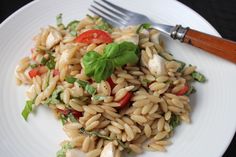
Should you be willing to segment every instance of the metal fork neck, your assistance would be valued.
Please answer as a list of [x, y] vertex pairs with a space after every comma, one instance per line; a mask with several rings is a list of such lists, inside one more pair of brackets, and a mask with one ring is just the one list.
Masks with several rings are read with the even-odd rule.
[[185, 27], [187, 28], [180, 26], [182, 25], [176, 25], [171, 32], [170, 36], [174, 39], [181, 40], [179, 41], [183, 42], [185, 35], [189, 28], [190, 27]]

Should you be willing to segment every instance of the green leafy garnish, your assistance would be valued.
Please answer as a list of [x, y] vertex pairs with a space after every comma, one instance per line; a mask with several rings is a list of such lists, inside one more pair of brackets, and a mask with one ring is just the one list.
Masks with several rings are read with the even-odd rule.
[[61, 119], [62, 125], [63, 125], [67, 123], [67, 117], [65, 115], [61, 114], [60, 117], [60, 121]]
[[136, 33], [138, 33], [143, 29], [148, 29], [152, 26], [151, 25], [150, 23], [144, 23], [140, 25], [136, 31]]
[[94, 20], [94, 19], [91, 15], [87, 14], [86, 16], [92, 20]]
[[92, 97], [92, 99], [100, 101], [100, 100], [104, 100], [107, 96], [95, 95]]
[[39, 66], [38, 64], [32, 64], [29, 66], [33, 69]]
[[56, 154], [57, 157], [66, 157], [66, 153], [69, 149], [73, 149], [75, 147], [69, 142], [65, 142], [67, 143], [63, 144], [61, 148]]
[[47, 60], [44, 56], [41, 60], [41, 64], [44, 65], [45, 65], [49, 68], [47, 69], [51, 69], [50, 70], [55, 68], [56, 61], [55, 63], [54, 59], [55, 61], [55, 57], [51, 54], [53, 53], [49, 51], [47, 52], [49, 56]]
[[101, 24], [95, 26], [94, 29], [97, 29], [106, 31], [110, 33], [112, 30], [110, 29], [112, 29], [111, 25], [110, 25], [106, 22], [103, 20], [102, 19]]
[[57, 26], [64, 29], [65, 27], [62, 21], [62, 13], [60, 13], [60, 14], [56, 16], [56, 22]]
[[66, 82], [73, 84], [75, 82], [76, 82], [77, 79], [73, 77], [69, 76], [70, 77], [66, 77], [65, 81], [66, 79]]
[[199, 72], [194, 71], [191, 75], [193, 78], [195, 80], [202, 83], [206, 81], [206, 79], [204, 75]]
[[72, 113], [70, 113], [66, 116], [70, 119], [71, 122], [79, 122], [77, 120]]
[[187, 96], [188, 96], [196, 92], [196, 88], [195, 90], [194, 86], [190, 86], [188, 91], [186, 91], [188, 92], [184, 94]]
[[26, 100], [26, 104], [22, 112], [23, 113], [21, 113], [25, 120], [27, 120], [27, 119], [29, 115], [32, 110], [33, 106], [33, 101], [32, 100], [28, 100], [27, 102]]
[[66, 29], [68, 29], [70, 34], [73, 36], [76, 36], [77, 34], [77, 27], [79, 23], [79, 21], [75, 20], [73, 21], [72, 21], [67, 25]]
[[137, 55], [138, 47], [132, 43], [130, 42], [123, 42], [119, 44], [117, 43], [113, 43], [109, 44], [105, 47], [103, 55], [101, 55], [94, 51], [90, 51], [84, 55], [82, 61], [85, 68], [85, 72], [87, 76], [92, 77], [94, 78], [96, 82], [102, 82], [100, 81], [105, 80], [109, 77], [110, 77], [116, 67], [120, 67], [128, 63], [132, 64], [137, 63], [138, 59], [139, 59]]
[[50, 104], [58, 104], [60, 101], [60, 94], [62, 91], [62, 89], [60, 88], [58, 88], [55, 90], [54, 91], [51, 96], [51, 97], [48, 98], [45, 102], [45, 104], [49, 105]]
[[79, 85], [80, 86], [88, 93], [92, 95], [94, 95], [96, 93], [96, 89], [87, 82], [85, 81], [77, 79], [79, 80], [76, 81]]
[[181, 72], [184, 68], [186, 64], [183, 62], [178, 60], [174, 60], [179, 63], [180, 63], [180, 66], [177, 70], [177, 72]]
[[169, 123], [172, 130], [174, 130], [179, 124], [180, 126], [180, 117], [174, 114], [172, 114], [170, 119], [170, 123]]

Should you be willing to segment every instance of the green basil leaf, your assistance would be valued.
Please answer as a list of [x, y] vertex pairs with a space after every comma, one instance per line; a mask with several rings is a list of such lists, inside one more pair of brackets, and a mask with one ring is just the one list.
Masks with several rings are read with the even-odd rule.
[[88, 76], [93, 76], [96, 68], [97, 66], [97, 62], [101, 57], [101, 55], [94, 51], [90, 51], [88, 52], [84, 55], [84, 56], [82, 60], [82, 62], [85, 68], [85, 74]]
[[56, 156], [59, 157], [66, 157], [66, 153], [69, 149], [73, 149], [74, 147], [70, 142], [66, 142], [68, 143], [63, 144], [60, 150], [58, 152], [57, 150]]
[[100, 100], [104, 100], [107, 96], [95, 95], [92, 97], [92, 99], [100, 101]]
[[136, 33], [138, 33], [143, 29], [148, 29], [152, 26], [151, 25], [150, 23], [144, 23], [140, 25], [137, 30]]
[[31, 64], [30, 67], [33, 69], [39, 66], [40, 65], [35, 64]]
[[199, 72], [196, 72], [196, 71], [191, 74], [191, 75], [194, 79], [195, 80], [201, 83], [205, 82], [206, 80], [205, 76]]
[[79, 23], [79, 21], [75, 20], [73, 21], [72, 21], [67, 25], [66, 29], [69, 29], [69, 31], [72, 36], [76, 36], [77, 34], [77, 27]]
[[63, 28], [64, 30], [65, 27], [62, 21], [62, 13], [60, 13], [60, 14], [56, 16], [56, 20], [57, 26]]
[[102, 82], [100, 81], [105, 80], [109, 77], [110, 77], [114, 70], [114, 68], [115, 68], [113, 63], [112, 60], [109, 60], [103, 59], [98, 61], [96, 69], [95, 68], [94, 78], [96, 82]]
[[86, 90], [89, 94], [94, 95], [96, 93], [96, 89], [92, 86], [88, 84], [85, 86], [85, 92]]
[[46, 66], [49, 68], [47, 69], [53, 70], [51, 69], [55, 69], [55, 64], [57, 63], [53, 60], [55, 59], [50, 59], [46, 64]]
[[91, 15], [87, 14], [86, 16], [92, 20], [94, 20], [94, 19]]
[[62, 91], [62, 89], [60, 88], [56, 88], [58, 89], [54, 90], [51, 96], [52, 97], [50, 97], [43, 103], [47, 104], [45, 105], [56, 104], [60, 103], [60, 94]]
[[62, 114], [60, 117], [60, 119], [62, 123], [62, 125], [66, 124], [67, 122], [67, 117], [66, 116]]
[[25, 120], [27, 120], [29, 115], [32, 110], [33, 106], [32, 108], [33, 102], [32, 100], [28, 100], [27, 102], [26, 100], [26, 104], [22, 112], [23, 113], [21, 113]]
[[104, 52], [104, 57], [108, 58], [112, 58], [111, 59], [115, 57], [118, 57], [122, 52], [119, 50], [120, 48], [119, 44], [115, 43], [110, 43], [112, 44], [109, 44], [105, 47]]
[[68, 119], [69, 118], [71, 122], [79, 122], [77, 120], [72, 113], [69, 113], [68, 115]]
[[187, 93], [184, 94], [187, 96], [188, 96], [196, 92], [196, 88], [195, 90], [194, 86], [190, 86], [189, 91], [188, 89]]
[[177, 72], [181, 72], [184, 68], [186, 64], [183, 62], [178, 60], [174, 60], [179, 63], [180, 63], [180, 66], [177, 70]]
[[180, 117], [174, 114], [172, 114], [170, 119], [170, 123], [169, 123], [172, 130], [174, 130], [179, 124], [180, 126]]
[[64, 79], [69, 83], [74, 84], [72, 83], [76, 82], [77, 79], [71, 76], [67, 77]]
[[79, 85], [80, 86], [85, 89], [85, 88], [88, 83], [88, 82], [82, 80], [78, 80], [76, 81]]
[[44, 57], [43, 56], [40, 63], [43, 65], [45, 65], [47, 63], [47, 59]]
[[123, 53], [118, 57], [113, 59], [113, 62], [116, 67], [119, 67], [124, 65], [128, 63], [134, 64], [135, 62], [136, 64], [139, 59], [137, 55], [136, 55], [134, 51], [123, 51]]

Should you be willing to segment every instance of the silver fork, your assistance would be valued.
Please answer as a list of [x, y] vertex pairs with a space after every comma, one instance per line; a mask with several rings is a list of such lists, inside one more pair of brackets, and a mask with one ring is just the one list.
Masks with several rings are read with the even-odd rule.
[[158, 30], [174, 39], [176, 39], [180, 41], [202, 49], [218, 56], [231, 61], [232, 62], [236, 63], [236, 42], [214, 36], [201, 32], [191, 29], [188, 27], [185, 28], [180, 25], [173, 26], [157, 23], [151, 20], [146, 16], [142, 14], [127, 10], [110, 2], [106, 0], [94, 1], [94, 4], [90, 5], [89, 11], [103, 18], [107, 22], [115, 27], [120, 27], [124, 26], [137, 25], [144, 23], [148, 23], [152, 24], [152, 27]]

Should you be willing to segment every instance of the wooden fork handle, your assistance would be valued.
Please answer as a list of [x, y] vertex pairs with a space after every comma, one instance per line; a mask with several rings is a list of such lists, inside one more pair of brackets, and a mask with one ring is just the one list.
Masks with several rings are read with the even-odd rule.
[[187, 43], [194, 46], [209, 52], [213, 54], [228, 60], [234, 63], [236, 63], [236, 42], [235, 42], [221, 38], [211, 35], [207, 34], [191, 29], [187, 29], [187, 30], [182, 40], [185, 43]]

